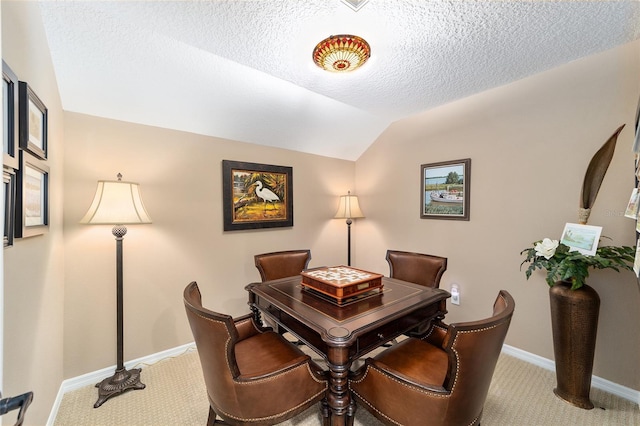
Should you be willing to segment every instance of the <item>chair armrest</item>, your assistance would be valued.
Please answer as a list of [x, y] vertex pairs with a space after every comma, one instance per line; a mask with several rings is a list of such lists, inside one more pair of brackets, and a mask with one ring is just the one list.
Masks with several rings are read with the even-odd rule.
[[434, 323], [429, 331], [422, 339], [428, 343], [440, 348], [444, 348], [445, 341], [448, 331], [448, 326], [442, 322]]
[[256, 325], [252, 314], [247, 314], [234, 319], [235, 326], [238, 333], [238, 340], [240, 341], [255, 335], [261, 333], [261, 330]]

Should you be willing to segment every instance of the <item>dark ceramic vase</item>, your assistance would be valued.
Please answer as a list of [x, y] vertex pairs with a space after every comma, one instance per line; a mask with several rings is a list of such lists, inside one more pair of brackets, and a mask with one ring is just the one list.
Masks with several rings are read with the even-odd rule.
[[599, 294], [592, 288], [586, 285], [577, 290], [571, 290], [571, 282], [559, 281], [550, 290], [550, 302], [557, 384], [554, 392], [558, 397], [575, 406], [585, 409], [595, 408], [589, 397], [591, 384], [600, 302]]

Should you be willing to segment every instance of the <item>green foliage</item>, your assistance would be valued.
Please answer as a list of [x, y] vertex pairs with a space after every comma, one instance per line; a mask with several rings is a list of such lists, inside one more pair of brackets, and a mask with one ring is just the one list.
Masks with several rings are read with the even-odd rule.
[[553, 286], [556, 281], [565, 280], [572, 282], [572, 290], [578, 289], [584, 285], [590, 268], [599, 269], [605, 269], [609, 268], [619, 272], [621, 269], [632, 270], [635, 257], [635, 248], [627, 246], [607, 246], [599, 247], [594, 256], [588, 256], [576, 251], [570, 251], [570, 247], [560, 243], [553, 256], [548, 259], [536, 254], [535, 245], [541, 241], [533, 243], [534, 247], [525, 249], [520, 253], [527, 256], [519, 268], [528, 263], [525, 273], [527, 280], [536, 269], [545, 269], [547, 273], [546, 281], [549, 286]]
[[451, 171], [453, 172], [449, 172], [445, 182], [445, 184], [456, 184], [461, 183], [461, 180], [457, 172]]

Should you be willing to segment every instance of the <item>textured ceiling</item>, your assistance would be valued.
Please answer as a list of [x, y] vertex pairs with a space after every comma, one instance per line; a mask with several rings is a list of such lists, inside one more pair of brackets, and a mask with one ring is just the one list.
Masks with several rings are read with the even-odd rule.
[[[390, 123], [399, 119], [474, 94], [640, 38], [640, 1], [572, 1], [370, 0], [357, 12], [339, 0], [169, 1], [42, 1], [40, 5], [64, 110], [351, 160], [357, 159]], [[372, 49], [371, 59], [361, 69], [345, 74], [328, 73], [313, 65], [310, 54], [317, 43], [331, 34], [351, 33], [366, 38]]]

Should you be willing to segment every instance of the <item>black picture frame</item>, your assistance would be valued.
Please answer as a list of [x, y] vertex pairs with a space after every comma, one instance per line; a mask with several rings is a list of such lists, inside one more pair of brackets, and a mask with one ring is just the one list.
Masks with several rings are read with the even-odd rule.
[[228, 160], [222, 160], [223, 179], [223, 213], [224, 231], [287, 227], [293, 227], [293, 192], [292, 167], [243, 162]]
[[420, 200], [421, 206], [420, 217], [424, 219], [441, 219], [470, 221], [470, 190], [471, 168], [471, 158], [440, 162], [421, 165], [421, 193]]
[[3, 172], [3, 185], [4, 207], [3, 241], [3, 247], [6, 248], [12, 246], [14, 241], [15, 213], [16, 183], [16, 177], [15, 172], [4, 167]]
[[17, 174], [16, 187], [15, 235], [18, 238], [25, 238], [43, 234], [49, 231], [49, 168], [44, 160], [38, 158], [23, 150], [20, 150], [20, 168]]
[[18, 119], [19, 103], [19, 81], [16, 75], [4, 60], [2, 62], [3, 86], [3, 93], [2, 97], [3, 103], [3, 166], [16, 170], [19, 166], [19, 160], [17, 154], [17, 147], [19, 123]]
[[29, 152], [40, 159], [47, 159], [48, 153], [48, 110], [44, 104], [32, 89], [26, 82], [20, 81], [19, 84], [19, 147]]

